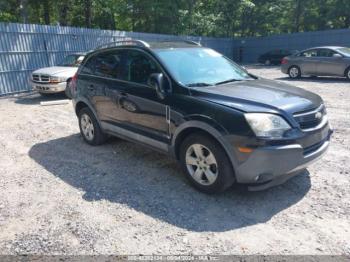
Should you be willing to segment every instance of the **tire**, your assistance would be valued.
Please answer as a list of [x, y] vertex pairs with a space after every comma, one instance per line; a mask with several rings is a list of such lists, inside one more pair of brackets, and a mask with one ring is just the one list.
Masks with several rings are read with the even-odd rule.
[[85, 142], [91, 145], [95, 146], [103, 144], [106, 140], [107, 139], [107, 135], [103, 133], [103, 132], [94, 115], [91, 110], [87, 107], [83, 107], [78, 113], [78, 116], [80, 132]]
[[196, 133], [189, 136], [182, 142], [179, 153], [180, 162], [188, 180], [196, 189], [204, 193], [211, 194], [223, 192], [228, 188], [232, 186], [235, 181], [234, 173], [232, 165], [224, 150], [217, 141], [210, 137], [200, 133]]
[[349, 81], [350, 79], [350, 67], [346, 70], [345, 75], [345, 76]]
[[290, 78], [295, 79], [300, 78], [301, 76], [301, 71], [299, 67], [295, 66], [291, 66], [288, 71], [288, 74]]
[[264, 63], [266, 66], [270, 66], [271, 65], [271, 61], [268, 59], [267, 60], [266, 59]]
[[71, 90], [69, 85], [71, 80], [68, 80], [67, 82], [65, 91], [64, 91], [67, 98], [72, 99], [72, 95]]

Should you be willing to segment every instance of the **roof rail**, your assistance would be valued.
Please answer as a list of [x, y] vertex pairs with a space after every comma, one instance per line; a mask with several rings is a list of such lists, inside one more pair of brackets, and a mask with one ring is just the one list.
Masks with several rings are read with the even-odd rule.
[[192, 45], [201, 46], [200, 42], [196, 42], [191, 40], [183, 39], [174, 39], [170, 38], [168, 39], [161, 40], [158, 42], [162, 43], [166, 43], [169, 42], [174, 43], [172, 42], [177, 43], [182, 43], [180, 42], [186, 43]]
[[199, 46], [201, 46], [200, 42], [196, 42], [191, 40], [182, 40], [186, 43], [191, 44]]
[[101, 45], [95, 48], [95, 50], [112, 47], [115, 47], [123, 45], [130, 45], [142, 47], [149, 48], [150, 46], [147, 42], [140, 40], [126, 39], [124, 40], [116, 41]]

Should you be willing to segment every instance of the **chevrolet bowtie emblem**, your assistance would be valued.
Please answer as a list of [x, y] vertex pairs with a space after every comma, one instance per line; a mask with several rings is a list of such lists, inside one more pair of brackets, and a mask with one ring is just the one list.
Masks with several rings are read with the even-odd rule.
[[322, 118], [322, 113], [321, 112], [317, 112], [315, 115], [315, 118], [319, 120], [320, 119]]

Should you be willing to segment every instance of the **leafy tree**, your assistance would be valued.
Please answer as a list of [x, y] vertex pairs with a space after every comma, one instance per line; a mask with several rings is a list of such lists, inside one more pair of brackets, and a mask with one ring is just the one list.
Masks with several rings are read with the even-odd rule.
[[284, 33], [343, 28], [350, 28], [350, 0], [151, 0], [62, 0], [58, 1], [48, 0], [0, 0], [0, 22], [18, 22], [42, 24], [47, 24], [118, 30], [168, 34], [197, 35], [221, 37], [260, 36]]

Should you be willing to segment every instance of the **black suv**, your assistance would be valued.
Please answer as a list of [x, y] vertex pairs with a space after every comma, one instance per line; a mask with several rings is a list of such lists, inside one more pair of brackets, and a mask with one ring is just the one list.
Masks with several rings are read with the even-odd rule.
[[328, 148], [331, 131], [322, 99], [316, 94], [279, 82], [262, 79], [250, 74], [244, 69], [215, 51], [191, 42], [166, 42], [148, 43], [136, 40], [128, 40], [109, 44], [87, 54], [72, 83], [73, 102], [78, 119], [81, 133], [85, 141], [92, 145], [100, 145], [111, 135], [139, 143], [170, 154], [180, 162], [187, 177], [193, 186], [206, 193], [222, 192], [236, 182], [248, 184], [251, 190], [261, 190], [281, 183], [304, 170], [309, 164], [319, 158]]

